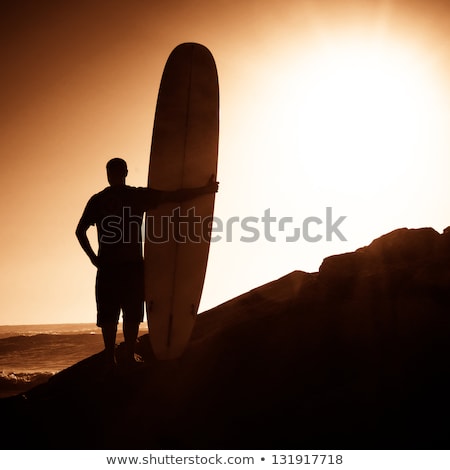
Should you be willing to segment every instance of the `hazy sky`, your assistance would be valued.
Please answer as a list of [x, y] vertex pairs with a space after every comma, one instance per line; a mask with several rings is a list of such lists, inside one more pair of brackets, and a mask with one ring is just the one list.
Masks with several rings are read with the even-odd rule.
[[[216, 202], [216, 215], [224, 223], [220, 241], [212, 243], [201, 311], [296, 269], [316, 272], [324, 256], [351, 251], [396, 228], [430, 226], [441, 232], [450, 222], [450, 192], [449, 188], [450, 124], [449, 54], [450, 8], [448, 1], [230, 0], [25, 1], [2, 4], [0, 31], [1, 39], [1, 219], [0, 324], [95, 322], [94, 280], [96, 271], [80, 248], [73, 232], [88, 198], [106, 186], [105, 162], [116, 155], [129, 161], [129, 185], [146, 185], [153, 117], [161, 73], [170, 51], [181, 42], [195, 41], [206, 45], [215, 57], [219, 75], [221, 110], [219, 169], [220, 190]], [[330, 226], [344, 216], [338, 228], [346, 241], [341, 240]]]

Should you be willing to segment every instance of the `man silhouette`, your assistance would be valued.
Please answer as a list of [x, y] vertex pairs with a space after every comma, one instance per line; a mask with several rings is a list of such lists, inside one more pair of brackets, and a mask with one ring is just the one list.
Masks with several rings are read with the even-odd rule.
[[[101, 327], [105, 349], [105, 357], [108, 364], [115, 364], [115, 345], [118, 323], [121, 309], [123, 316], [123, 331], [125, 343], [125, 362], [130, 364], [136, 362], [134, 352], [140, 324], [144, 316], [144, 273], [141, 229], [144, 212], [155, 208], [165, 202], [182, 202], [203, 194], [216, 192], [219, 184], [211, 180], [204, 187], [173, 191], [161, 191], [150, 188], [139, 188], [128, 186], [125, 182], [128, 173], [126, 161], [119, 158], [113, 158], [106, 165], [109, 187], [91, 197], [86, 206], [76, 229], [76, 235], [81, 246], [91, 261], [97, 268], [96, 288], [97, 318], [97, 326]], [[91, 225], [97, 226], [98, 254], [94, 252], [87, 236], [87, 231]]]

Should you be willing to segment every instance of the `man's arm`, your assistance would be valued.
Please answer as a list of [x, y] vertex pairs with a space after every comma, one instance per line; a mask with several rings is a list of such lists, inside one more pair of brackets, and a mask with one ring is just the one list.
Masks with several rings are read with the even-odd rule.
[[91, 261], [94, 266], [98, 267], [98, 256], [93, 250], [87, 236], [87, 231], [90, 225], [84, 222], [82, 217], [80, 220], [76, 229], [76, 235], [79, 242], [82, 248], [85, 252]]
[[189, 188], [172, 191], [161, 191], [159, 195], [159, 204], [167, 202], [182, 202], [187, 201], [201, 195], [214, 193], [218, 191], [218, 182], [215, 181], [214, 176], [212, 176], [208, 183], [204, 186], [196, 188]]

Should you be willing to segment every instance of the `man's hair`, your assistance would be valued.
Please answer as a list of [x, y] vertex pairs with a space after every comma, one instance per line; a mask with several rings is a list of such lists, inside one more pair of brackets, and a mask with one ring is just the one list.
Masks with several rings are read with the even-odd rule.
[[120, 174], [126, 176], [127, 172], [127, 166], [126, 161], [120, 158], [114, 158], [110, 160], [109, 160], [106, 166], [106, 168], [108, 173]]

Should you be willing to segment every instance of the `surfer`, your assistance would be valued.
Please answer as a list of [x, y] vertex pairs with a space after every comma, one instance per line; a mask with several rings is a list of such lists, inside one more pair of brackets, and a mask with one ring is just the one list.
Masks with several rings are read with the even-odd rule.
[[[115, 364], [115, 345], [118, 323], [121, 309], [123, 317], [123, 331], [125, 343], [125, 362], [132, 365], [135, 361], [135, 346], [140, 325], [144, 317], [144, 269], [142, 253], [142, 239], [141, 230], [144, 211], [153, 209], [165, 202], [183, 202], [203, 194], [217, 192], [219, 183], [211, 180], [203, 187], [173, 191], [162, 191], [150, 188], [138, 188], [129, 186], [125, 183], [128, 172], [126, 161], [120, 158], [113, 158], [106, 165], [109, 187], [91, 197], [86, 206], [76, 229], [76, 235], [82, 248], [97, 269], [96, 284], [95, 288], [97, 308], [97, 326], [101, 328], [105, 347], [105, 357], [108, 364]], [[87, 235], [88, 228], [96, 225], [98, 242], [98, 254], [93, 250]]]

